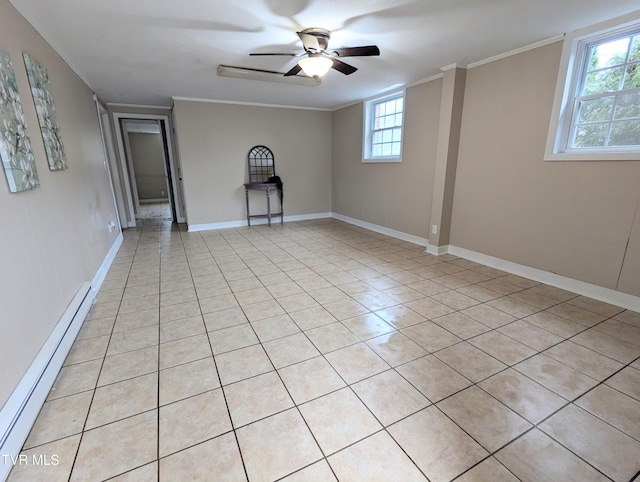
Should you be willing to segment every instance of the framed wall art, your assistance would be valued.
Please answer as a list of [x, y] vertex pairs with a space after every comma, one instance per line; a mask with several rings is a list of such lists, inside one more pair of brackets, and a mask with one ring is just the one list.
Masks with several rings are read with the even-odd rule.
[[15, 74], [9, 54], [0, 49], [0, 156], [10, 191], [15, 192], [30, 190], [40, 185], [34, 157], [18, 90]]
[[53, 96], [50, 89], [50, 84], [47, 69], [36, 60], [25, 52], [23, 56], [39, 123], [42, 135], [47, 158], [50, 170], [59, 170], [67, 168], [66, 158], [55, 107]]

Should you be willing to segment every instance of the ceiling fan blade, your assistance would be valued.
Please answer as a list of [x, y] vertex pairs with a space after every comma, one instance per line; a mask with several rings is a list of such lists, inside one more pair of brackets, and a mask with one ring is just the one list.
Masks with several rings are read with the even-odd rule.
[[349, 47], [345, 48], [337, 49], [331, 52], [339, 57], [367, 56], [376, 56], [380, 55], [380, 49], [375, 45], [371, 45], [369, 46]]
[[357, 71], [358, 69], [354, 67], [335, 58], [332, 59], [333, 63], [332, 68], [346, 75], [349, 75]]
[[304, 54], [288, 53], [251, 53], [248, 55], [253, 56], [290, 56], [295, 57], [303, 55]]
[[301, 71], [301, 67], [297, 64], [287, 72], [283, 75], [286, 77], [290, 76], [294, 76], [300, 72]]
[[302, 32], [297, 32], [297, 34], [301, 40], [303, 44], [305, 51], [310, 49], [317, 51], [323, 50], [322, 49], [317, 36], [309, 34]]

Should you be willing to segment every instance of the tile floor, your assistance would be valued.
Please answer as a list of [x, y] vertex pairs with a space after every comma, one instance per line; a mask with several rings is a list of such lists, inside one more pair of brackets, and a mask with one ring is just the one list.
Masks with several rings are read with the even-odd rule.
[[423, 248], [330, 219], [196, 233], [169, 223], [161, 206], [149, 206], [142, 227], [124, 232], [124, 243], [23, 449], [27, 455], [57, 456], [56, 466], [15, 466], [9, 480], [60, 481], [308, 480], [553, 481], [633, 480], [640, 470], [640, 315], [449, 255], [433, 258]]

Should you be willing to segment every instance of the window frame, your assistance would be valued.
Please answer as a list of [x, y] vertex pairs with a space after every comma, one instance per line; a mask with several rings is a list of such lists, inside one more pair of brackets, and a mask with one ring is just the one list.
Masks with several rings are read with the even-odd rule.
[[640, 160], [640, 146], [616, 146], [575, 148], [568, 146], [578, 113], [578, 101], [580, 97], [579, 92], [583, 79], [584, 69], [589, 46], [605, 41], [628, 36], [636, 32], [640, 33], [640, 13], [634, 13], [573, 32], [565, 36], [548, 135], [544, 159], [546, 161], [595, 161], [618, 160]]
[[[365, 100], [363, 108], [363, 139], [362, 162], [369, 163], [402, 162], [402, 156], [404, 141], [406, 102], [406, 89], [405, 88], [391, 92]], [[374, 125], [375, 107], [380, 104], [392, 100], [399, 99], [400, 97], [403, 101], [402, 115], [400, 138], [400, 152], [398, 155], [382, 156], [372, 156], [372, 145], [374, 129]]]

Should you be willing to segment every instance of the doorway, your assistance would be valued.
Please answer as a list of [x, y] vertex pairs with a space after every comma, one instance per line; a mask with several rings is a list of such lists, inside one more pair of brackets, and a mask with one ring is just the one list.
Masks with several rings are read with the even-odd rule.
[[180, 201], [181, 195], [177, 181], [180, 176], [180, 168], [173, 155], [168, 117], [163, 115], [151, 115], [114, 113], [114, 123], [121, 164], [123, 200], [126, 207], [127, 227], [134, 227], [148, 210], [148, 206], [153, 204], [168, 205], [167, 218], [174, 222], [186, 222], [183, 205]]

